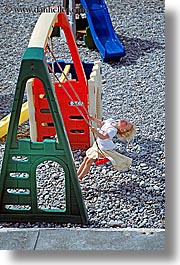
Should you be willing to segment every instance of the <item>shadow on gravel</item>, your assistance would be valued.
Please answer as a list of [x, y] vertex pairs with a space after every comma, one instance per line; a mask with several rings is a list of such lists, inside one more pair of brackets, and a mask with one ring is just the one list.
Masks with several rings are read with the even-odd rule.
[[13, 94], [2, 94], [4, 95], [0, 95], [0, 103], [1, 101], [0, 108], [0, 119], [4, 118], [5, 116], [9, 114], [12, 107], [13, 100], [14, 96]]
[[[14, 94], [12, 93], [8, 93], [10, 94], [6, 94], [0, 95], [0, 119], [4, 118], [6, 115], [10, 114], [11, 111], [14, 98]], [[27, 100], [26, 96], [25, 95], [23, 102], [23, 103]]]
[[125, 48], [126, 52], [126, 55], [120, 59], [121, 60], [117, 62], [111, 61], [113, 62], [108, 62], [111, 66], [116, 65], [127, 66], [129, 65], [136, 64], [136, 62], [139, 58], [139, 57], [143, 56], [147, 53], [151, 53], [156, 50], [158, 49], [160, 50], [165, 49], [162, 44], [159, 43], [154, 41], [143, 40], [139, 38], [130, 38], [123, 36], [121, 36], [117, 34], [117, 36], [121, 41], [121, 42]]

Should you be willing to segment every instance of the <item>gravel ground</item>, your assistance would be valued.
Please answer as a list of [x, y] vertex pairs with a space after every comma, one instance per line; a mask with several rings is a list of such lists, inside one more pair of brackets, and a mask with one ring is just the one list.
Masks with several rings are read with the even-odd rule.
[[[113, 0], [106, 1], [113, 25], [119, 38], [126, 49], [126, 55], [118, 62], [102, 63], [103, 103], [103, 119], [111, 117], [129, 119], [137, 125], [137, 133], [133, 142], [128, 145], [115, 139], [118, 151], [132, 158], [133, 163], [130, 169], [124, 172], [119, 172], [115, 170], [108, 164], [101, 166], [93, 166], [81, 183], [81, 187], [89, 218], [88, 227], [97, 227], [165, 228], [165, 98], [165, 18], [164, 1], [156, 0]], [[0, 83], [0, 119], [10, 113], [19, 69], [22, 56], [28, 44], [32, 32], [40, 13], [15, 12], [14, 8], [19, 6], [26, 7], [35, 6], [44, 7], [50, 5], [61, 5], [61, 1], [17, 1], [9, 1], [1, 0], [1, 15], [0, 24], [1, 28], [0, 49], [0, 62], [1, 66]], [[54, 169], [50, 178], [46, 180], [46, 186], [42, 187], [42, 175], [37, 172], [39, 190], [45, 191], [39, 195], [39, 205], [48, 205], [53, 200], [54, 204], [61, 203], [64, 208], [64, 200], [63, 195], [61, 201], [55, 186], [63, 185], [63, 180], [57, 180], [58, 166], [52, 163], [50, 167]], [[0, 227], [71, 227], [80, 225], [45, 223], [0, 223]], [[86, 61], [94, 61], [101, 58], [97, 50], [91, 51], [85, 46], [84, 42], [78, 41], [78, 47], [81, 58]], [[75, 151], [74, 155], [77, 168], [84, 157], [85, 151]], [[66, 45], [62, 42], [59, 59], [69, 59]], [[2, 162], [4, 144], [3, 141], [0, 145], [0, 161]], [[19, 131], [27, 130], [29, 124], [25, 124]]]

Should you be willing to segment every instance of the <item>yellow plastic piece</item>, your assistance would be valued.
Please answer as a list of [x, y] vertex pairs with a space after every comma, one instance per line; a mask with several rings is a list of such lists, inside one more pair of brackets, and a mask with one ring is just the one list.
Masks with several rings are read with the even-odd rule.
[[[62, 73], [60, 77], [59, 80], [61, 83], [65, 81], [65, 75], [67, 76], [70, 70], [71, 65], [67, 65], [65, 66], [64, 70], [63, 70], [64, 74]], [[64, 74], [66, 74], [64, 75]]]
[[[11, 114], [8, 115], [4, 117], [4, 118], [0, 120], [0, 138], [4, 137], [7, 134], [9, 125], [10, 118]], [[19, 125], [28, 120], [29, 116], [28, 109], [28, 102], [26, 102], [22, 105], [21, 112], [19, 121]]]

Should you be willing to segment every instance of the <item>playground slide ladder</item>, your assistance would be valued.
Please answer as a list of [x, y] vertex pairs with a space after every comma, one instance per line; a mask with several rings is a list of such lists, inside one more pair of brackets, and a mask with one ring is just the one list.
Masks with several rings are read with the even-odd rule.
[[[0, 120], [0, 138], [4, 137], [7, 134], [9, 125], [10, 119], [11, 114], [6, 115], [4, 118]], [[21, 112], [20, 114], [19, 125], [20, 125], [29, 119], [28, 102], [26, 102], [22, 104]], [[64, 71], [64, 74], [61, 74], [60, 79], [59, 77], [60, 82], [64, 82], [65, 80], [65, 75], [68, 75], [71, 66], [70, 65], [66, 65], [63, 71]]]

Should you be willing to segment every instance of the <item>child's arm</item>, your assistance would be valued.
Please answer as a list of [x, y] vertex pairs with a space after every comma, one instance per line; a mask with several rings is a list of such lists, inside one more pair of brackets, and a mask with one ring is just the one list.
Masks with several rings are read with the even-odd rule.
[[93, 121], [101, 127], [102, 125], [103, 127], [104, 122], [96, 118], [91, 115], [89, 115], [89, 119]]
[[105, 134], [100, 133], [98, 130], [93, 127], [90, 126], [91, 131], [97, 135], [97, 137], [98, 137], [103, 140], [108, 139], [109, 138], [109, 134], [107, 133], [103, 133]]

